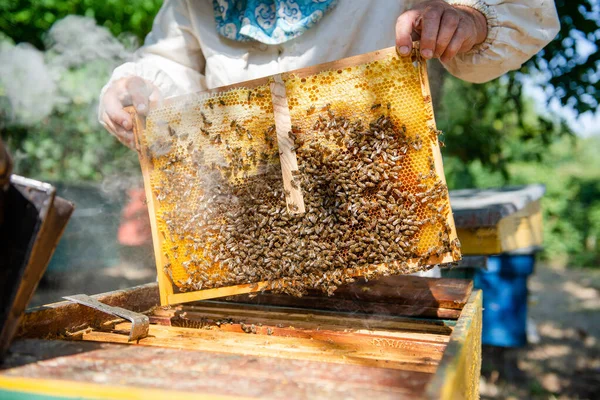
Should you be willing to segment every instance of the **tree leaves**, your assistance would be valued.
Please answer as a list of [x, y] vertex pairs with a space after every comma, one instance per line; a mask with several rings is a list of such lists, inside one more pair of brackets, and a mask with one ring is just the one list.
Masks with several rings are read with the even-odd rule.
[[[566, 0], [555, 0], [561, 24], [561, 29], [556, 39], [526, 65], [548, 75], [548, 80], [544, 84], [550, 100], [554, 98], [558, 99], [562, 105], [572, 107], [578, 113], [583, 113], [589, 111], [595, 112], [600, 102], [600, 83], [598, 67], [600, 59], [600, 54], [597, 50], [600, 43], [600, 7], [597, 1], [593, 0], [572, 1]], [[587, 49], [590, 54], [585, 56], [581, 52]]]
[[44, 35], [56, 21], [70, 14], [83, 15], [95, 18], [99, 25], [107, 27], [116, 36], [126, 32], [135, 34], [141, 42], [150, 29], [155, 15], [162, 4], [162, 0], [43, 0], [0, 0], [0, 31], [7, 33], [17, 42], [28, 42], [40, 49], [44, 49]]

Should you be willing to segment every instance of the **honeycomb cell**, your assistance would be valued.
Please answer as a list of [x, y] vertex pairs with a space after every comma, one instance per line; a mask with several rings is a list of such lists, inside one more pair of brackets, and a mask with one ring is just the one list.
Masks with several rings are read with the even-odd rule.
[[220, 93], [185, 96], [149, 113], [141, 147], [151, 164], [142, 167], [148, 169], [162, 253], [167, 261], [163, 267], [180, 292], [268, 281], [272, 290], [300, 295], [308, 288], [317, 288], [332, 293], [338, 285], [352, 281], [354, 275], [415, 272], [410, 260], [420, 260], [418, 267], [425, 269], [430, 261], [455, 251], [453, 230], [446, 186], [437, 172], [434, 154], [437, 149], [437, 136], [432, 124], [431, 100], [423, 94], [422, 76], [414, 67], [411, 59], [389, 54], [380, 60], [352, 67], [338, 68], [307, 76], [291, 73], [283, 75], [293, 129], [289, 137], [293, 139], [299, 170], [293, 181], [303, 190], [306, 213], [298, 216], [287, 213], [286, 193], [282, 183], [271, 95], [268, 84], [252, 88], [239, 88]]

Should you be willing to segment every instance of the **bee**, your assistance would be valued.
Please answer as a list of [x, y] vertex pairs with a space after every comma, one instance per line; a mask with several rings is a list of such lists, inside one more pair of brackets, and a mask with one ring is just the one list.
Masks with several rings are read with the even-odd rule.
[[313, 105], [311, 105], [306, 111], [307, 115], [308, 115], [312, 114], [315, 110], [315, 106]]
[[265, 136], [265, 141], [269, 147], [272, 147], [273, 145], [273, 141], [272, 137], [268, 136]]
[[249, 89], [248, 94], [247, 101], [250, 102], [251, 100], [252, 95], [252, 91], [250, 90]]
[[204, 128], [200, 128], [201, 131], [204, 135], [208, 136], [209, 135], [209, 131]]
[[242, 322], [240, 322], [240, 328], [241, 328], [243, 332], [247, 333], [251, 333], [252, 332], [252, 328], [244, 323]]
[[223, 99], [219, 99], [219, 103], [221, 106], [225, 106], [226, 104]]
[[208, 126], [211, 126], [212, 124], [213, 123], [209, 121], [206, 116], [204, 112], [202, 112], [200, 113], [204, 124]]
[[236, 119], [232, 119], [231, 124], [230, 122], [230, 127], [233, 128], [235, 127], [237, 123]]
[[211, 110], [214, 109], [213, 101], [211, 100], [210, 99], [207, 103], [207, 104]]
[[375, 110], [381, 107], [381, 104], [379, 103], [375, 104], [374, 103], [371, 107], [371, 110]]
[[168, 125], [168, 132], [170, 136], [175, 136], [176, 134], [176, 133], [175, 129], [170, 126], [172, 125]]

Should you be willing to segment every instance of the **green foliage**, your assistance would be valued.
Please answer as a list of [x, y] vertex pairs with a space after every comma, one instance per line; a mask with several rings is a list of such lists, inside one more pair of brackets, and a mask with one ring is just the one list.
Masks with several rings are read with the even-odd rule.
[[[136, 154], [121, 144], [100, 125], [97, 119], [98, 96], [103, 86], [107, 82], [114, 67], [124, 61], [117, 56], [110, 58], [98, 56], [75, 62], [70, 58], [72, 49], [60, 46], [67, 54], [53, 49], [42, 53], [45, 64], [40, 68], [45, 68], [54, 79], [56, 93], [49, 93], [43, 101], [52, 104], [51, 113], [40, 121], [39, 118], [23, 118], [12, 122], [9, 115], [20, 110], [12, 110], [0, 83], [0, 132], [13, 156], [16, 173], [43, 180], [72, 182], [91, 181], [101, 181], [107, 177], [139, 174], [139, 168]], [[88, 29], [87, 33], [91, 33], [90, 37], [95, 37], [93, 30], [102, 31], [102, 29], [86, 23], [90, 21], [69, 20], [68, 24], [75, 29]], [[98, 44], [113, 49], [125, 49], [114, 37], [110, 43], [103, 42]], [[35, 77], [31, 75], [32, 84], [26, 81], [22, 82], [21, 90], [26, 94], [36, 84]], [[6, 49], [13, 45], [9, 42], [3, 42], [2, 47]], [[127, 53], [123, 50], [123, 57]]]
[[[547, 260], [565, 262], [570, 265], [598, 267], [600, 263], [600, 158], [596, 157], [600, 149], [600, 137], [583, 138], [561, 138], [545, 148], [540, 161], [516, 161], [507, 164], [508, 177], [476, 160], [466, 165], [451, 156], [445, 158], [445, 167], [450, 188], [474, 187], [483, 188], [540, 183], [546, 185], [546, 193], [542, 200], [544, 223], [544, 250], [542, 257]], [[468, 177], [466, 186], [464, 176]]]
[[600, 248], [599, 244], [600, 232], [600, 159], [596, 156], [600, 150], [600, 137], [574, 140], [560, 140], [550, 146], [541, 163], [516, 163], [510, 167], [511, 173], [510, 183], [521, 184], [539, 182], [544, 183], [548, 189], [543, 201], [545, 221], [546, 256], [552, 259], [566, 254], [571, 265], [596, 266], [600, 265]]
[[133, 174], [139, 170], [136, 154], [119, 143], [94, 121], [90, 121], [90, 110], [88, 104], [76, 104], [70, 103], [68, 113], [56, 112], [35, 126], [26, 129], [12, 128], [6, 133], [9, 138], [7, 145], [12, 152], [15, 163], [15, 170], [20, 174], [50, 181], [78, 182], [83, 181], [101, 181], [107, 177], [126, 174]]
[[155, 15], [162, 4], [162, 0], [0, 0], [0, 31], [7, 33], [18, 43], [23, 42], [31, 43], [39, 49], [43, 49], [44, 39], [45, 34], [56, 21], [70, 14], [81, 15], [93, 18], [101, 25], [107, 28], [116, 36], [126, 32], [135, 34], [141, 41], [150, 30]]
[[449, 178], [456, 186], [467, 187], [474, 185], [468, 167], [472, 162], [500, 173], [507, 180], [509, 163], [520, 160], [539, 161], [546, 148], [555, 138], [569, 133], [568, 129], [559, 121], [552, 121], [536, 113], [533, 104], [524, 100], [521, 90], [522, 86], [513, 73], [503, 78], [481, 85], [467, 83], [449, 76], [445, 82], [441, 107], [436, 116], [438, 126], [444, 133], [442, 139], [447, 147], [444, 153], [455, 158], [452, 174]]
[[571, 265], [590, 266], [600, 266], [600, 157], [600, 137], [581, 139], [572, 135], [560, 120], [552, 121], [539, 115], [531, 103], [525, 100], [512, 82], [513, 76], [482, 85], [474, 85], [450, 77], [445, 83], [442, 109], [438, 111], [437, 123], [444, 133], [442, 138], [445, 142], [444, 157], [446, 176], [450, 188], [484, 188], [539, 183], [546, 184], [547, 191], [542, 201], [544, 217], [544, 258], [552, 260], [564, 260]]

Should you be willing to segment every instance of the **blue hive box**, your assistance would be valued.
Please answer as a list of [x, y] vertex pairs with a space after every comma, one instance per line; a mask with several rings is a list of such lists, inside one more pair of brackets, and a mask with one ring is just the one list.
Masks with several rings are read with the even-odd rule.
[[481, 269], [476, 270], [474, 283], [475, 287], [483, 289], [483, 321], [482, 344], [504, 347], [521, 347], [527, 344], [526, 330], [528, 294], [527, 283], [528, 277], [534, 272], [535, 254], [512, 255], [506, 254], [497, 256], [489, 256], [487, 264], [487, 270]]

